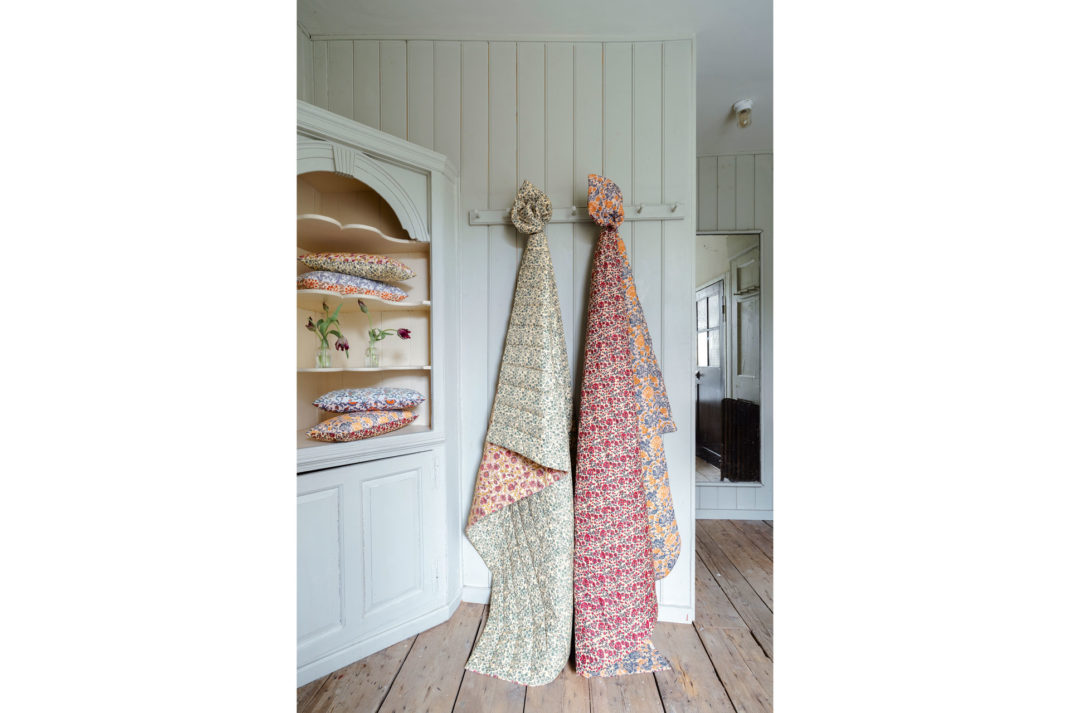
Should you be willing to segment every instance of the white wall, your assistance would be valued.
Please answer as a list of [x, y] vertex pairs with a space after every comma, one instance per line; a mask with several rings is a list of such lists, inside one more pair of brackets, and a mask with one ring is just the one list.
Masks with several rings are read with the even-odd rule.
[[759, 238], [757, 234], [719, 235], [699, 235], [696, 239], [696, 254], [695, 287], [699, 288], [713, 281], [728, 271], [731, 258], [759, 244]]
[[[685, 220], [623, 224], [621, 234], [629, 248], [639, 293], [663, 371], [678, 430], [664, 441], [684, 552], [672, 573], [658, 584], [663, 619], [685, 620], [693, 616], [693, 347], [692, 342], [695, 152], [693, 45], [691, 41], [634, 42], [343, 40], [312, 40], [312, 103], [444, 154], [461, 170], [461, 215], [474, 208], [508, 209], [524, 178], [545, 189], [555, 206], [586, 206], [587, 173], [603, 173], [621, 186], [626, 204], [681, 201], [686, 207]], [[463, 219], [460, 232], [464, 347], [462, 351], [462, 510], [466, 515], [483, 444], [501, 355], [522, 241], [510, 226], [471, 226]], [[587, 288], [597, 230], [589, 223], [549, 225], [548, 233], [561, 302], [574, 385], [578, 382]], [[463, 577], [469, 597], [485, 596], [490, 574], [466, 540]]]
[[773, 319], [774, 282], [773, 277], [773, 157], [771, 153], [719, 156], [700, 156], [697, 161], [698, 231], [761, 230], [762, 298], [761, 312], [762, 364], [761, 394], [762, 450], [762, 485], [701, 485], [697, 487], [696, 515], [701, 518], [734, 518], [773, 519], [773, 513]]

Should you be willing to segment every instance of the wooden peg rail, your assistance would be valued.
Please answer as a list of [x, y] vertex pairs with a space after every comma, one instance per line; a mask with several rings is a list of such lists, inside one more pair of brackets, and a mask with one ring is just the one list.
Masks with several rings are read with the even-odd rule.
[[[686, 204], [678, 203], [628, 205], [624, 207], [624, 221], [648, 221], [683, 220], [686, 214]], [[468, 213], [469, 225], [511, 225], [510, 210], [470, 209]], [[549, 223], [571, 223], [592, 221], [585, 205], [554, 209]]]

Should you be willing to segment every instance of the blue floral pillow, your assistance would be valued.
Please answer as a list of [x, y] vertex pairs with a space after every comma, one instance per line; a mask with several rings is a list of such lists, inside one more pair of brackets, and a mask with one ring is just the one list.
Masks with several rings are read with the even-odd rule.
[[399, 302], [405, 300], [407, 293], [397, 286], [362, 277], [327, 271], [313, 271], [302, 274], [297, 277], [297, 289], [314, 289], [325, 290], [347, 295], [366, 295], [378, 297], [385, 300]]
[[373, 387], [371, 388], [341, 389], [330, 392], [316, 399], [313, 404], [323, 410], [336, 413], [348, 413], [378, 410], [398, 410], [415, 408], [426, 399], [420, 392], [407, 388], [383, 387]]

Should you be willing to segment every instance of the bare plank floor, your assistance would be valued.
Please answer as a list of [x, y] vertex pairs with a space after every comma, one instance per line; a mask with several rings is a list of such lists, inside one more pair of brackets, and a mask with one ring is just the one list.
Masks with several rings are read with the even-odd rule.
[[653, 635], [655, 645], [672, 663], [673, 671], [590, 680], [578, 676], [571, 662], [552, 684], [529, 688], [465, 671], [463, 667], [486, 618], [486, 606], [463, 603], [450, 620], [297, 689], [297, 713], [620, 713], [771, 713], [773, 709], [772, 587], [773, 535], [772, 521], [700, 521], [696, 528], [696, 613], [694, 625], [658, 623]]

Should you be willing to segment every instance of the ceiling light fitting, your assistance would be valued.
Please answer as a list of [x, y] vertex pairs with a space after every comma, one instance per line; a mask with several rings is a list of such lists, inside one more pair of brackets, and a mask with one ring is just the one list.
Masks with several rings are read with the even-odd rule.
[[739, 128], [745, 128], [751, 124], [751, 112], [753, 104], [753, 99], [743, 99], [733, 104], [733, 110], [736, 115]]

